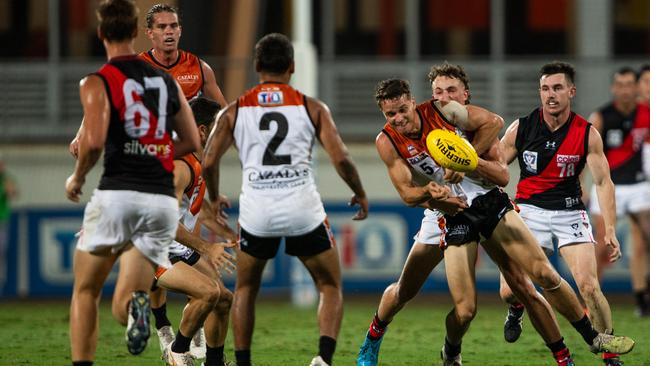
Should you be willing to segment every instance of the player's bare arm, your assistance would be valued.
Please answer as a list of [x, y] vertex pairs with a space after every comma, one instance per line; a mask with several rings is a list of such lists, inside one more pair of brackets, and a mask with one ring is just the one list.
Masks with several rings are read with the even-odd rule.
[[603, 123], [603, 119], [601, 113], [597, 111], [595, 112], [594, 112], [589, 116], [588, 120], [592, 125], [599, 133], [602, 132]]
[[110, 108], [103, 81], [97, 75], [90, 75], [82, 80], [80, 84], [80, 97], [83, 109], [85, 122], [84, 133], [80, 135], [79, 148], [79, 153], [74, 172], [66, 181], [66, 194], [67, 198], [74, 202], [79, 202], [79, 197], [82, 193], [81, 189], [85, 181], [86, 176], [101, 156], [107, 136], [110, 119]]
[[79, 150], [79, 141], [80, 137], [83, 132], [85, 117], [83, 117], [79, 128], [75, 136], [69, 145], [69, 151], [72, 156], [76, 159], [78, 158]]
[[221, 198], [225, 196], [219, 195], [220, 160], [227, 150], [234, 142], [233, 136], [234, 122], [237, 108], [235, 103], [231, 103], [228, 107], [219, 114], [206, 143], [202, 163], [202, 167], [203, 173], [215, 218], [223, 225], [228, 225], [222, 212], [225, 205]]
[[190, 107], [178, 83], [176, 83], [180, 104], [180, 108], [174, 118], [175, 124], [174, 129], [179, 139], [174, 142], [174, 158], [181, 157], [189, 153], [200, 150], [201, 146], [200, 136]]
[[[210, 243], [204, 240], [197, 234], [191, 232], [183, 225], [179, 223], [176, 233], [176, 241], [188, 247], [193, 249], [203, 256], [217, 269], [224, 269], [231, 274], [234, 267], [234, 257], [225, 251], [225, 248], [234, 247], [234, 242], [224, 243]], [[181, 160], [174, 160], [174, 182], [176, 198], [181, 202], [184, 194], [192, 182], [192, 175], [189, 166]]]
[[615, 261], [621, 257], [620, 245], [616, 237], [616, 213], [615, 190], [614, 185], [611, 179], [609, 167], [604, 151], [601, 136], [595, 128], [590, 128], [588, 136], [589, 140], [587, 158], [587, 163], [593, 178], [593, 183], [596, 187], [597, 197], [601, 210], [605, 225], [605, 232], [604, 241], [607, 246], [611, 248], [610, 253], [610, 261]]
[[338, 132], [328, 107], [323, 103], [313, 98], [307, 98], [307, 108], [312, 118], [316, 125], [318, 139], [329, 156], [331, 161], [340, 177], [342, 178], [354, 193], [350, 201], [350, 205], [359, 205], [359, 209], [353, 219], [356, 220], [362, 220], [366, 218], [368, 214], [368, 200], [356, 167], [349, 155], [349, 153]]
[[517, 119], [507, 128], [506, 132], [502, 138], [500, 142], [501, 150], [503, 157], [505, 161], [508, 165], [516, 159], [518, 152], [516, 148], [516, 139], [518, 131], [519, 119]]
[[[229, 225], [222, 225], [220, 221], [216, 219], [212, 205], [206, 200], [204, 200], [201, 206], [199, 217], [200, 223], [213, 233], [218, 236], [228, 241], [237, 241], [237, 234], [231, 229]], [[226, 196], [221, 195], [221, 201], [226, 203], [227, 207], [231, 207]]]
[[479, 157], [476, 170], [467, 174], [471, 176], [476, 175], [492, 183], [502, 187], [507, 186], [510, 177], [508, 167], [498, 139], [495, 139], [492, 145], [488, 150], [488, 151]]
[[488, 150], [499, 133], [504, 124], [503, 119], [498, 115], [478, 106], [468, 105], [464, 106], [455, 101], [444, 102], [436, 101], [436, 104], [447, 118], [451, 122], [465, 131], [474, 132], [474, 136], [471, 142], [479, 156]]
[[221, 90], [216, 82], [216, 78], [214, 73], [211, 67], [204, 61], [200, 60], [202, 70], [204, 77], [203, 93], [206, 97], [211, 99], [217, 102], [222, 106], [226, 106], [228, 104]]
[[411, 169], [407, 164], [397, 153], [388, 138], [384, 133], [380, 133], [376, 139], [376, 147], [381, 158], [388, 170], [388, 173], [392, 183], [405, 204], [411, 207], [420, 206], [434, 209], [436, 208], [431, 206], [434, 200], [442, 201], [448, 198], [450, 191], [448, 187], [431, 182], [424, 186], [419, 186], [414, 184]]

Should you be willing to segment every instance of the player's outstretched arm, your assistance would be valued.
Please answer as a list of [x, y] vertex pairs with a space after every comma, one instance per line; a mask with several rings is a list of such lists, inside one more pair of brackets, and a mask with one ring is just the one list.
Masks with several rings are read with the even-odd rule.
[[177, 90], [180, 103], [180, 108], [174, 118], [175, 124], [174, 129], [179, 139], [174, 142], [174, 158], [181, 157], [189, 153], [200, 150], [201, 145], [200, 136], [190, 107], [178, 83], [176, 83]]
[[313, 98], [307, 98], [307, 110], [316, 125], [318, 139], [329, 156], [332, 163], [336, 169], [339, 175], [346, 183], [354, 193], [350, 201], [350, 205], [359, 205], [359, 209], [353, 219], [356, 220], [362, 220], [366, 218], [368, 214], [368, 200], [356, 167], [349, 155], [347, 148], [343, 142], [338, 132], [329, 110], [325, 104]]
[[216, 78], [214, 73], [211, 67], [204, 61], [200, 59], [202, 71], [204, 76], [203, 92], [206, 97], [215, 101], [222, 106], [226, 106], [228, 104], [221, 90], [216, 82]]
[[597, 130], [593, 127], [589, 129], [589, 138], [587, 158], [587, 163], [593, 178], [593, 183], [596, 187], [597, 197], [601, 210], [605, 225], [605, 234], [604, 238], [605, 244], [611, 248], [610, 253], [610, 261], [615, 261], [621, 257], [620, 245], [616, 237], [616, 214], [615, 187], [611, 179], [609, 167], [604, 151], [601, 137]]
[[84, 114], [84, 131], [80, 136], [78, 150], [78, 155], [73, 174], [66, 181], [66, 194], [67, 198], [74, 202], [79, 202], [79, 197], [82, 193], [81, 189], [85, 181], [86, 176], [101, 156], [107, 136], [110, 119], [110, 108], [108, 98], [104, 84], [100, 77], [95, 75], [90, 75], [82, 80], [80, 84], [80, 97]]
[[493, 145], [489, 148], [487, 152], [480, 156], [478, 162], [476, 170], [470, 174], [476, 174], [488, 181], [499, 186], [504, 187], [508, 185], [510, 176], [508, 168], [499, 141], [495, 139]]
[[220, 160], [227, 150], [232, 144], [234, 140], [233, 136], [234, 122], [237, 107], [235, 103], [231, 103], [227, 108], [221, 111], [206, 143], [202, 164], [203, 176], [206, 181], [207, 188], [215, 218], [222, 225], [228, 225], [222, 212], [224, 206], [222, 197], [219, 193], [220, 164]]
[[388, 170], [388, 173], [392, 183], [405, 204], [412, 207], [419, 206], [427, 208], [432, 208], [431, 203], [437, 200], [442, 201], [448, 198], [450, 192], [448, 187], [431, 182], [424, 186], [418, 186], [413, 183], [413, 177], [410, 169], [406, 162], [400, 158], [389, 139], [384, 133], [380, 133], [376, 139], [376, 147], [381, 158]]
[[[183, 225], [179, 223], [176, 234], [175, 240], [184, 245], [195, 250], [201, 255], [206, 257], [211, 264], [217, 269], [223, 269], [231, 273], [234, 268], [234, 257], [225, 251], [225, 249], [234, 246], [234, 243], [210, 243], [204, 240], [197, 234], [190, 231]], [[188, 165], [180, 160], [174, 160], [174, 176], [175, 194], [180, 204], [184, 194], [191, 185], [192, 179], [192, 174]]]

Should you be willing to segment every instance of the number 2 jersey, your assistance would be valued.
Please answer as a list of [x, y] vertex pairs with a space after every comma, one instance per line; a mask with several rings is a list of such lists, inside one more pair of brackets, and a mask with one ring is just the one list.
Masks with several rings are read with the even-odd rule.
[[104, 171], [97, 189], [104, 190], [131, 190], [148, 193], [164, 194], [175, 197], [173, 179], [173, 145], [171, 137], [174, 117], [180, 108], [177, 86], [172, 78], [162, 71], [144, 62], [135, 55], [113, 57], [94, 74], [103, 80], [110, 103], [110, 120], [104, 154]]
[[313, 230], [324, 221], [326, 215], [314, 180], [312, 162], [312, 153], [317, 131], [307, 109], [306, 96], [287, 84], [273, 83], [263, 83], [249, 90], [237, 100], [237, 109], [233, 134], [242, 167], [242, 187], [239, 202], [239, 226], [254, 235], [266, 237], [273, 236], [293, 236], [305, 234]]
[[582, 192], [579, 177], [585, 165], [588, 151], [588, 140], [591, 124], [578, 114], [571, 112], [566, 123], [554, 131], [550, 131], [543, 119], [542, 108], [537, 108], [527, 116], [519, 118], [519, 122], [515, 145], [518, 152], [517, 156], [520, 169], [520, 176], [515, 199], [516, 203], [524, 203], [551, 210], [584, 210], [585, 207], [581, 199]]

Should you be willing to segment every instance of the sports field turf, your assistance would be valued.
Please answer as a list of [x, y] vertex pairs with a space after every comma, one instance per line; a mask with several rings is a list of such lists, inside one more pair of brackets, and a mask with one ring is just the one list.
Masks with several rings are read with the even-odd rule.
[[[0, 365], [70, 365], [68, 335], [68, 301], [20, 301], [16, 302], [0, 302]], [[295, 309], [285, 301], [273, 300], [259, 302], [253, 353], [254, 365], [307, 365], [316, 352], [318, 339], [314, 309]], [[418, 299], [403, 310], [391, 325], [382, 346], [379, 365], [440, 365], [439, 354], [444, 335], [444, 318], [450, 307], [449, 296], [426, 296]], [[493, 296], [479, 298], [479, 311], [463, 343], [463, 365], [490, 366], [554, 365], [549, 352], [526, 318], [523, 335], [516, 344], [508, 344], [503, 339], [502, 330], [505, 308], [496, 302]], [[100, 334], [96, 365], [162, 365], [157, 339], [153, 334], [146, 352], [136, 357], [128, 354], [123, 339], [123, 329], [111, 318], [109, 301], [101, 303]], [[334, 365], [355, 365], [356, 355], [376, 306], [378, 295], [362, 299], [350, 299], [346, 302], [345, 315], [334, 361]], [[650, 365], [650, 318], [639, 319], [634, 314], [631, 304], [612, 301], [616, 331], [634, 338], [637, 343], [635, 349], [623, 358], [626, 366]], [[587, 346], [565, 320], [560, 318], [560, 325], [577, 365], [602, 365], [602, 361], [588, 351]], [[182, 303], [174, 302], [169, 304], [168, 313], [176, 327]], [[232, 339], [230, 333], [226, 345], [226, 356], [233, 360]]]

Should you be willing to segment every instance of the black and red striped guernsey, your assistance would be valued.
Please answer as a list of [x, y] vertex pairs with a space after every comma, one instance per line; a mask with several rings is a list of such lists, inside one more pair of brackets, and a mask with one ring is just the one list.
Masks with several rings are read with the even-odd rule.
[[541, 108], [537, 108], [528, 116], [519, 118], [519, 122], [515, 145], [517, 149], [519, 166], [521, 171], [515, 199], [516, 202], [530, 204], [544, 209], [559, 210], [569, 209], [574, 210], [586, 208], [581, 199], [582, 192], [579, 180], [579, 176], [584, 167], [588, 150], [588, 140], [590, 123], [572, 111], [567, 121], [557, 130], [551, 132], [543, 120]]
[[612, 181], [616, 184], [632, 184], [644, 181], [646, 178], [643, 172], [641, 148], [650, 131], [650, 107], [639, 103], [630, 115], [625, 116], [615, 108], [615, 104], [611, 103], [599, 109], [603, 124], [601, 134], [603, 139], [604, 149], [610, 168]]
[[135, 55], [112, 58], [94, 74], [103, 79], [110, 102], [110, 120], [104, 154], [104, 171], [97, 189], [104, 190], [131, 190], [149, 193], [165, 194], [174, 197], [173, 172], [173, 144], [171, 135], [174, 123], [173, 119], [180, 107], [177, 87], [171, 76], [141, 60]]

